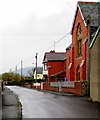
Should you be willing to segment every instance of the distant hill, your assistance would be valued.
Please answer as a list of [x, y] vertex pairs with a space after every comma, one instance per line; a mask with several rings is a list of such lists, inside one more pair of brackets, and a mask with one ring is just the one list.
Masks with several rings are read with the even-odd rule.
[[[30, 66], [32, 67], [27, 67], [23, 68], [23, 76], [30, 76], [29, 72], [30, 73], [33, 74], [33, 71], [34, 67]], [[17, 73], [21, 75], [21, 69], [19, 69], [18, 68]], [[40, 67], [42, 66], [37, 66]]]
[[[24, 77], [25, 76], [30, 76], [28, 72], [31, 72], [32, 74], [32, 72], [34, 68], [35, 67], [26, 67], [24, 68], [23, 68], [22, 72]], [[21, 75], [21, 69], [18, 69], [17, 72], [18, 73]]]

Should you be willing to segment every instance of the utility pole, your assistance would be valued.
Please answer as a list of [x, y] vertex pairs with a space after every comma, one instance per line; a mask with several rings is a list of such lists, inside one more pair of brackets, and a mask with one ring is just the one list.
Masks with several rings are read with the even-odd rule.
[[21, 80], [22, 80], [23, 68], [23, 61], [21, 61]]
[[37, 52], [35, 57], [36, 59], [36, 80], [35, 80], [37, 83], [37, 57], [38, 53]]
[[16, 64], [15, 70], [15, 74], [17, 74], [17, 66]]
[[54, 52], [55, 50], [55, 41], [54, 43]]

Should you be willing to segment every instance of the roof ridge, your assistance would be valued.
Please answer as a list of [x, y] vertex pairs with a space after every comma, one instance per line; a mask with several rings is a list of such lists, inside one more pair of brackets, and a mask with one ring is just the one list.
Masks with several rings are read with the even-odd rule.
[[100, 2], [94, 2], [82, 1], [78, 1], [78, 3], [83, 3], [94, 4], [100, 4]]
[[[65, 54], [67, 52], [56, 52], [52, 54], [61, 54], [59, 53]], [[45, 52], [50, 54], [52, 53], [49, 52]]]

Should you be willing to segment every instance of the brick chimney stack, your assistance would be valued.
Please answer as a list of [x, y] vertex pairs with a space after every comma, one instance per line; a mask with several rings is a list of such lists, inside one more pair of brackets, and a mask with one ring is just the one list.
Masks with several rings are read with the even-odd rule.
[[53, 50], [51, 50], [50, 53], [55, 53], [55, 51]]

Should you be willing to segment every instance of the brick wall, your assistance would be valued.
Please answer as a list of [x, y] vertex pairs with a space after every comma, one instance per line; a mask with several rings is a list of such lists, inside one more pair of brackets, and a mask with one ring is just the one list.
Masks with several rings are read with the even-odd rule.
[[88, 94], [87, 93], [87, 88], [85, 87], [85, 83], [83, 82], [75, 82], [75, 87], [73, 88], [64, 88], [63, 86], [62, 90], [63, 92], [67, 92], [76, 94], [77, 95], [82, 95], [80, 96]]
[[[82, 95], [80, 96], [88, 94], [87, 93], [87, 86], [86, 82], [75, 82], [74, 84], [74, 88], [66, 87], [62, 87], [62, 92], [64, 92], [73, 93], [77, 95]], [[40, 85], [44, 84], [43, 85], [43, 89], [42, 87], [43, 90], [48, 90], [55, 91], [59, 92], [59, 87], [54, 87], [50, 86], [50, 82], [45, 82]], [[31, 83], [30, 88], [39, 89], [41, 89], [41, 86], [36, 86], [38, 87], [34, 86], [34, 83]], [[27, 86], [23, 84], [23, 87], [27, 87]]]
[[[83, 19], [81, 15], [80, 10], [77, 11], [77, 16], [76, 17], [73, 31], [72, 36], [72, 43], [74, 47], [74, 57], [75, 71], [76, 71], [75, 76], [75, 81], [79, 80], [77, 78], [77, 74], [76, 76], [77, 72], [77, 68], [79, 65], [80, 75], [80, 79], [81, 81], [86, 80], [86, 63], [84, 66], [80, 67], [80, 65], [82, 61], [82, 60], [86, 60], [86, 42], [84, 42], [88, 37], [88, 29], [84, 22], [81, 22]], [[79, 22], [81, 24], [82, 32], [82, 56], [81, 57], [77, 57], [78, 52], [77, 43], [77, 31]]]
[[58, 91], [58, 87], [52, 87], [51, 88], [50, 83], [43, 83], [43, 89], [45, 90], [49, 90]]
[[[84, 82], [76, 82], [74, 83], [75, 87], [74, 88], [64, 87], [62, 87], [62, 92], [74, 93], [74, 94], [82, 96], [82, 95], [86, 95], [87, 94], [87, 90], [86, 83]], [[59, 88], [58, 87], [54, 87], [50, 86], [50, 83], [43, 83], [43, 88], [44, 90], [48, 90], [59, 91]]]
[[51, 67], [48, 69], [48, 77], [50, 83], [52, 81], [51, 76], [52, 75], [62, 71], [64, 71], [65, 65], [64, 61], [51, 61], [53, 62], [48, 62], [48, 64], [47, 65]]
[[[86, 70], [87, 72], [86, 63], [86, 56], [87, 52], [86, 50], [87, 42], [85, 42], [88, 37], [88, 29], [84, 22], [79, 9], [78, 9], [75, 19], [72, 32], [72, 48], [70, 50], [66, 50], [66, 59], [67, 57], [66, 66], [66, 77], [68, 77], [68, 80], [71, 81], [76, 81], [80, 80], [81, 81], [85, 81], [86, 79]], [[78, 57], [78, 50], [77, 39], [77, 35], [79, 23], [81, 25], [82, 33], [82, 56]], [[69, 69], [68, 70], [69, 65], [72, 61], [72, 67]], [[79, 66], [82, 64], [82, 60], [85, 60], [83, 66]], [[78, 79], [78, 72], [80, 72], [80, 79]]]
[[[73, 60], [73, 57], [74, 57], [73, 50], [75, 49], [72, 47], [71, 49], [66, 51], [66, 58], [68, 59], [66, 60], [66, 77], [68, 78], [68, 81], [74, 81], [75, 78], [74, 78], [74, 60]], [[72, 63], [71, 68], [70, 65]], [[69, 67], [70, 67], [70, 68]]]

